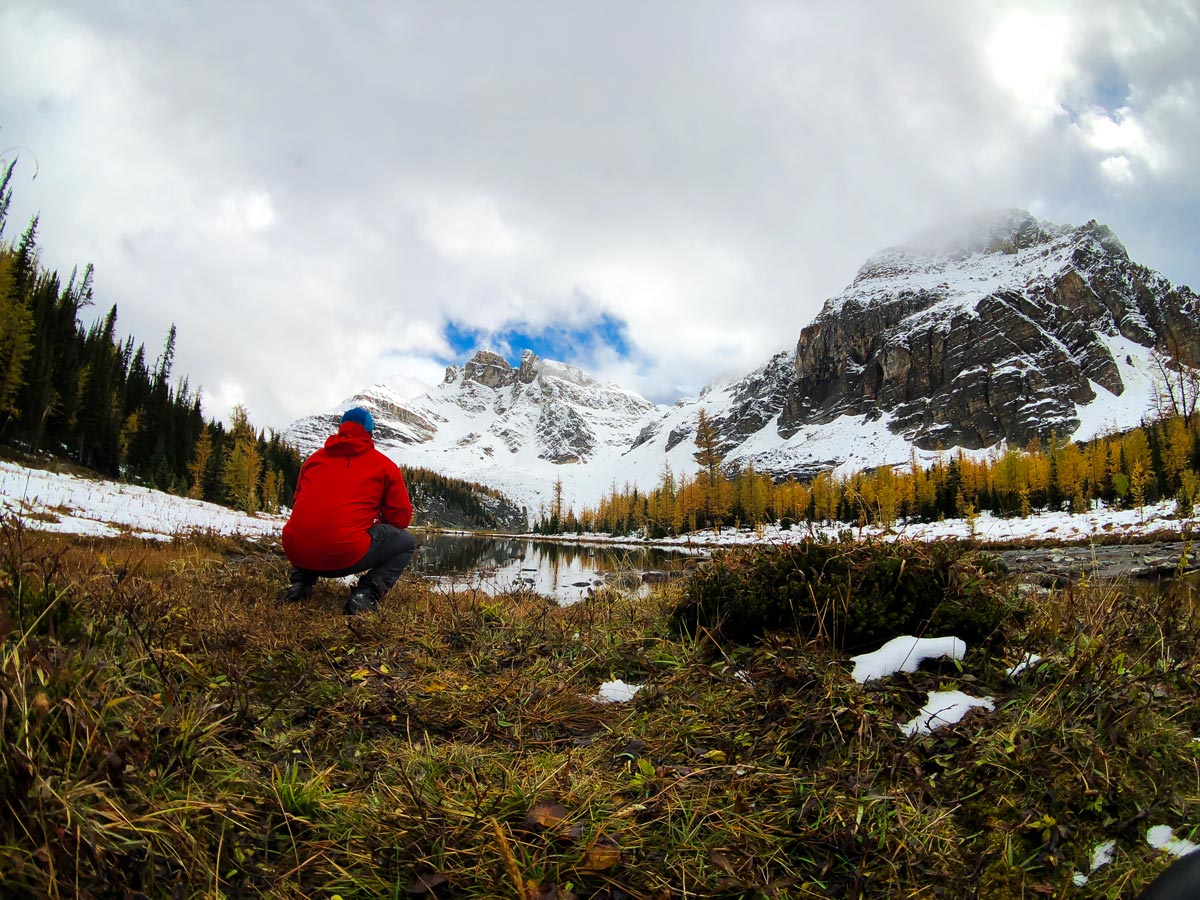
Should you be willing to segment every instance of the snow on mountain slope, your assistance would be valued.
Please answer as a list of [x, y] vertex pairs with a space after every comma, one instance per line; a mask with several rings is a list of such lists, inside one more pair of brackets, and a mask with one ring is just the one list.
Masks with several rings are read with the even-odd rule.
[[288, 428], [287, 437], [308, 454], [336, 429], [342, 411], [356, 404], [370, 409], [376, 421], [375, 444], [402, 465], [419, 466], [498, 489], [526, 507], [532, 517], [552, 505], [556, 480], [562, 478], [565, 506], [595, 501], [615, 479], [619, 486], [627, 480], [619, 456], [632, 445], [646, 417], [658, 408], [630, 390], [596, 381], [580, 369], [524, 352], [520, 367], [514, 369], [498, 354], [480, 351], [463, 367], [450, 367], [442, 384], [421, 396], [399, 404], [385, 386], [375, 386], [347, 400], [328, 413], [300, 420]]

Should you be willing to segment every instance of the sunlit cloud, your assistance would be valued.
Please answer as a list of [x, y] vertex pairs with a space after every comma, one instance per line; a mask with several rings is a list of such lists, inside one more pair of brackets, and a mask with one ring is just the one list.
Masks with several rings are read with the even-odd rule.
[[1126, 156], [1114, 156], [1103, 159], [1099, 165], [1100, 170], [1107, 179], [1115, 184], [1124, 185], [1132, 184], [1135, 179], [1132, 165]]
[[1015, 8], [999, 22], [988, 38], [986, 46], [987, 59], [996, 82], [1020, 105], [1021, 111], [1033, 121], [1040, 124], [1055, 118], [1063, 113], [1063, 89], [1068, 82], [1078, 77], [1071, 55], [1069, 22], [1065, 14]]

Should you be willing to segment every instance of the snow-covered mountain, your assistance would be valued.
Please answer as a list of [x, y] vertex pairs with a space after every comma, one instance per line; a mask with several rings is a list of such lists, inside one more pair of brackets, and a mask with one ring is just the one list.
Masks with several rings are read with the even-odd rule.
[[600, 383], [576, 367], [538, 357], [527, 349], [517, 369], [497, 354], [482, 350], [462, 367], [449, 367], [441, 384], [420, 397], [403, 401], [385, 385], [374, 385], [324, 413], [298, 420], [288, 427], [287, 437], [307, 454], [318, 447], [337, 427], [342, 411], [357, 404], [370, 409], [376, 422], [375, 443], [402, 465], [419, 466], [498, 489], [526, 507], [535, 518], [540, 508], [550, 509], [557, 479], [563, 480], [565, 505], [595, 501], [614, 478], [625, 484], [614, 463], [635, 442], [645, 420], [657, 407], [634, 392], [615, 385]]
[[674, 472], [694, 471], [694, 428], [702, 408], [718, 427], [727, 461], [780, 475], [807, 475], [828, 467], [860, 468], [932, 458], [938, 447], [983, 452], [1003, 441], [1021, 444], [1055, 433], [1080, 439], [1138, 423], [1151, 404], [1155, 371], [1151, 348], [1166, 348], [1189, 366], [1200, 366], [1200, 298], [1132, 260], [1111, 230], [1093, 221], [1079, 227], [1050, 225], [1018, 209], [975, 219], [876, 254], [802, 332], [794, 349], [782, 351], [742, 379], [710, 386], [696, 398], [660, 407], [619, 386], [599, 383], [578, 369], [526, 353], [516, 369], [497, 354], [481, 351], [464, 366], [448, 368], [444, 383], [415, 400], [403, 400], [384, 385], [373, 386], [327, 413], [294, 422], [287, 435], [306, 452], [318, 447], [350, 405], [366, 405], [377, 418], [376, 442], [403, 465], [417, 465], [498, 488], [536, 513], [552, 502], [555, 482], [562, 479], [565, 504], [594, 504], [612, 485], [653, 487], [668, 464]]

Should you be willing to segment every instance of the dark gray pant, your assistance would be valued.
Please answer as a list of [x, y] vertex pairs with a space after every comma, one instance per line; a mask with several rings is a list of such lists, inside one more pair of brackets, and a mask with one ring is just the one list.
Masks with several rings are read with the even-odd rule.
[[291, 567], [290, 582], [312, 586], [319, 577], [338, 578], [363, 572], [358, 582], [358, 588], [370, 587], [378, 598], [382, 598], [398, 579], [411, 561], [417, 546], [416, 540], [409, 531], [384, 523], [377, 523], [369, 529], [371, 544], [365, 555], [354, 565], [342, 570], [326, 571], [316, 571]]

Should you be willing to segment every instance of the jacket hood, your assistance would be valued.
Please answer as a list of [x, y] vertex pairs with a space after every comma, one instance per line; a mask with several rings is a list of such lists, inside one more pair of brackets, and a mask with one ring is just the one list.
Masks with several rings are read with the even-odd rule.
[[324, 446], [325, 451], [331, 456], [340, 457], [350, 457], [365, 453], [373, 449], [374, 445], [371, 436], [360, 423], [353, 422], [343, 422], [340, 426], [338, 432], [327, 439]]

